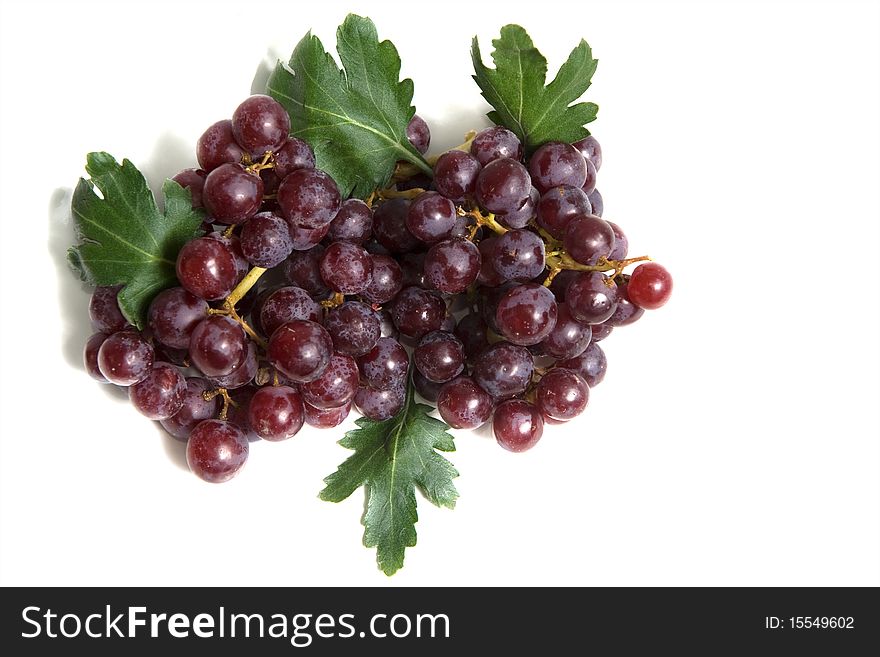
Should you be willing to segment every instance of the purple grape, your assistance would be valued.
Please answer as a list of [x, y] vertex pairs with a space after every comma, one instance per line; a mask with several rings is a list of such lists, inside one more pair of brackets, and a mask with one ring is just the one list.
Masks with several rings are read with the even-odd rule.
[[588, 193], [588, 198], [591, 204], [592, 210], [592, 214], [602, 218], [604, 206], [601, 193], [596, 188], [592, 192]]
[[476, 359], [473, 370], [472, 376], [475, 382], [495, 400], [503, 400], [523, 393], [530, 383], [534, 367], [533, 357], [525, 347], [515, 345], [505, 342], [499, 342], [484, 350]]
[[496, 287], [506, 282], [508, 280], [499, 274], [494, 265], [498, 255], [497, 250], [499, 237], [493, 236], [482, 239], [477, 246], [481, 256], [481, 266], [477, 281], [480, 286]]
[[277, 200], [283, 217], [293, 226], [312, 229], [321, 228], [329, 224], [340, 208], [341, 202], [339, 190], [331, 177], [323, 171], [316, 169], [297, 169], [284, 178], [277, 191]]
[[304, 383], [317, 379], [328, 365], [333, 353], [333, 341], [329, 333], [319, 324], [306, 320], [294, 320], [284, 324], [272, 333], [266, 354], [271, 365], [293, 382]]
[[192, 472], [205, 481], [212, 483], [221, 483], [232, 479], [243, 467], [248, 457], [249, 445], [244, 433], [235, 424], [221, 420], [209, 419], [201, 421], [191, 432], [186, 451], [187, 462]]
[[129, 398], [135, 409], [151, 420], [160, 420], [168, 418], [177, 413], [183, 407], [184, 399], [187, 388], [186, 380], [175, 366], [162, 362], [155, 362], [151, 370], [144, 379], [129, 387]]
[[406, 253], [418, 247], [421, 243], [408, 229], [406, 223], [410, 201], [400, 198], [383, 201], [374, 212], [373, 233], [378, 242], [391, 253]]
[[522, 160], [523, 150], [521, 142], [513, 132], [501, 126], [495, 126], [479, 131], [471, 143], [470, 152], [483, 167], [494, 160], [505, 158], [511, 158], [515, 160]]
[[306, 228], [290, 225], [290, 234], [292, 242], [292, 247], [294, 251], [306, 251], [318, 245], [329, 232], [330, 226], [326, 225], [320, 228]]
[[330, 310], [327, 314], [324, 324], [338, 352], [357, 357], [369, 352], [376, 344], [380, 336], [380, 328], [378, 316], [370, 307], [363, 303], [355, 301], [348, 301]]
[[181, 287], [174, 287], [161, 292], [155, 297], [150, 305], [148, 313], [148, 323], [154, 339], [164, 345], [176, 349], [185, 349], [189, 347], [191, 335], [196, 325], [207, 316], [209, 307], [207, 303]]
[[150, 373], [154, 360], [154, 351], [152, 346], [137, 332], [133, 330], [124, 330], [115, 333], [106, 338], [98, 350], [97, 362], [100, 373], [111, 383], [121, 386], [130, 386], [144, 380]]
[[248, 421], [254, 432], [264, 440], [275, 442], [290, 439], [298, 433], [302, 427], [305, 419], [302, 396], [295, 388], [284, 386], [267, 386], [259, 389], [253, 394], [248, 407]]
[[244, 387], [253, 381], [258, 371], [259, 364], [256, 347], [253, 342], [248, 342], [245, 353], [241, 360], [229, 374], [209, 378], [210, 383], [217, 388], [224, 388], [228, 390], [232, 390]]
[[586, 408], [589, 398], [589, 387], [582, 377], [570, 370], [555, 368], [543, 376], [537, 387], [536, 394], [536, 405], [544, 416], [557, 421], [567, 421], [581, 414]]
[[242, 363], [246, 355], [248, 342], [245, 332], [237, 322], [223, 315], [211, 315], [200, 321], [192, 331], [189, 348], [191, 363], [208, 377], [218, 377], [228, 375]]
[[558, 304], [558, 312], [556, 324], [551, 332], [540, 344], [545, 354], [557, 359], [567, 359], [578, 355], [584, 351], [591, 341], [592, 333], [590, 326], [579, 322], [572, 316], [567, 303]]
[[491, 416], [494, 404], [492, 398], [469, 377], [462, 376], [442, 385], [437, 396], [437, 408], [444, 421], [454, 429], [474, 429], [484, 424]]
[[330, 224], [328, 235], [331, 241], [338, 241], [349, 242], [359, 245], [366, 243], [372, 235], [373, 213], [367, 204], [358, 199], [348, 199], [342, 203], [341, 207]]
[[385, 390], [380, 390], [365, 386], [360, 386], [354, 398], [354, 404], [365, 417], [377, 421], [382, 421], [395, 416], [402, 410], [405, 402], [405, 386], [401, 385]]
[[109, 335], [100, 332], [92, 335], [87, 341], [84, 347], [83, 359], [85, 368], [90, 377], [99, 382], [104, 383], [109, 383], [107, 379], [101, 372], [98, 363], [98, 353], [101, 346]]
[[123, 286], [100, 286], [96, 287], [91, 297], [89, 305], [89, 314], [93, 329], [96, 331], [110, 334], [130, 327], [129, 323], [122, 314], [118, 302], [118, 294]]
[[257, 267], [272, 268], [279, 264], [290, 255], [293, 246], [287, 221], [271, 212], [262, 212], [251, 218], [243, 227], [240, 240], [243, 254], [250, 264]]
[[628, 289], [628, 278], [621, 277], [622, 280], [618, 283], [617, 288], [618, 301], [617, 306], [614, 313], [604, 322], [613, 327], [625, 326], [633, 323], [643, 316], [645, 311], [630, 300]]
[[537, 209], [537, 205], [540, 199], [540, 194], [537, 189], [533, 187], [529, 195], [517, 209], [498, 215], [498, 220], [508, 228], [517, 229], [525, 228], [536, 217]]
[[563, 239], [567, 227], [570, 222], [574, 218], [591, 214], [592, 207], [586, 194], [581, 189], [568, 185], [564, 185], [550, 189], [542, 195], [537, 208], [537, 223], [557, 240]]
[[628, 250], [628, 239], [620, 227], [615, 223], [608, 221], [608, 225], [611, 227], [614, 234], [614, 246], [608, 256], [609, 260], [622, 260], [626, 258]]
[[555, 368], [560, 368], [571, 371], [579, 375], [587, 384], [591, 389], [603, 381], [607, 368], [607, 360], [603, 350], [596, 342], [590, 344], [582, 354], [572, 358], [556, 362]]
[[366, 384], [377, 389], [385, 389], [404, 384], [409, 364], [409, 357], [403, 346], [396, 340], [390, 337], [383, 337], [378, 339], [374, 347], [368, 352], [358, 358], [357, 362]]
[[403, 287], [416, 286], [424, 289], [427, 288], [427, 284], [424, 273], [424, 267], [425, 253], [405, 253], [399, 257], [399, 261], [401, 268], [403, 277], [402, 282]]
[[202, 198], [202, 194], [207, 173], [202, 169], [189, 168], [181, 171], [171, 178], [184, 188], [189, 189], [191, 196], [191, 207], [194, 209], [203, 207]]
[[526, 230], [518, 229], [508, 231], [497, 238], [492, 265], [499, 276], [504, 280], [527, 281], [537, 277], [542, 273], [545, 267], [545, 248], [543, 240], [536, 234]]
[[616, 311], [619, 301], [619, 292], [618, 287], [612, 279], [599, 272], [578, 272], [569, 285], [566, 291], [566, 302], [573, 317], [578, 321], [585, 324], [601, 324], [610, 318]]
[[322, 409], [316, 408], [305, 402], [303, 404], [304, 409], [305, 421], [309, 426], [320, 428], [332, 428], [337, 426], [343, 422], [350, 413], [352, 406], [352, 402], [349, 402], [338, 408]]
[[283, 324], [293, 320], [307, 320], [320, 323], [323, 315], [321, 306], [311, 298], [304, 289], [294, 286], [286, 286], [273, 291], [265, 299], [259, 312], [259, 323], [265, 335], [271, 336], [277, 328]]
[[249, 417], [249, 410], [252, 399], [258, 388], [248, 385], [229, 392], [233, 403], [228, 407], [227, 416], [227, 420], [240, 429], [248, 442], [254, 442], [262, 439], [254, 430], [250, 424]]
[[216, 396], [209, 400], [205, 399], [204, 394], [212, 389], [207, 379], [196, 377], [186, 378], [186, 390], [183, 396], [183, 402], [181, 408], [173, 415], [160, 421], [161, 425], [173, 438], [186, 442], [195, 426], [203, 420], [215, 417], [219, 411], [220, 405], [220, 398]]
[[425, 256], [424, 267], [425, 279], [429, 286], [446, 293], [459, 293], [467, 289], [469, 285], [475, 281], [480, 271], [481, 259], [478, 248], [471, 242], [462, 238], [454, 238], [439, 242], [431, 247]]
[[489, 346], [487, 335], [487, 325], [480, 315], [476, 313], [470, 313], [461, 318], [454, 329], [454, 333], [462, 343], [464, 348], [465, 353], [468, 359], [472, 360], [480, 354], [483, 350]]
[[535, 345], [549, 336], [557, 321], [558, 311], [554, 295], [546, 286], [530, 283], [512, 288], [500, 299], [496, 313], [496, 323], [503, 336], [512, 343], [519, 345]]
[[315, 380], [302, 384], [300, 387], [304, 400], [314, 407], [323, 409], [340, 407], [351, 401], [357, 391], [359, 383], [359, 370], [356, 361], [350, 356], [343, 354], [335, 354], [320, 376]]
[[257, 175], [250, 173], [240, 164], [228, 163], [221, 165], [209, 173], [205, 181], [202, 198], [205, 207], [216, 223], [237, 224], [245, 222], [258, 211], [262, 202], [264, 192], [262, 179]]
[[577, 149], [571, 145], [560, 142], [549, 142], [539, 147], [532, 155], [529, 161], [529, 171], [533, 184], [543, 193], [551, 188], [563, 185], [569, 185], [580, 188], [584, 185], [586, 178], [586, 164], [583, 157]]
[[528, 171], [520, 162], [509, 158], [504, 158], [495, 160], [484, 166], [478, 177], [475, 192], [476, 197], [481, 206], [490, 212], [501, 214], [517, 210], [530, 195], [532, 186]]
[[447, 198], [455, 202], [461, 202], [474, 193], [481, 166], [476, 157], [463, 151], [452, 150], [440, 156], [434, 166], [434, 183], [438, 192]]
[[415, 198], [410, 204], [406, 218], [406, 225], [412, 235], [427, 243], [433, 243], [448, 237], [455, 225], [457, 216], [456, 209], [452, 201], [433, 191], [427, 191]]
[[241, 248], [241, 243], [239, 237], [235, 235], [226, 235], [221, 232], [216, 231], [205, 235], [205, 238], [214, 240], [224, 245], [229, 251], [233, 257], [236, 268], [236, 284], [249, 272], [250, 266]]
[[383, 304], [392, 300], [403, 287], [403, 272], [397, 262], [391, 257], [384, 255], [371, 255], [372, 265], [372, 275], [370, 283], [361, 294], [364, 299], [375, 304]]
[[216, 122], [210, 126], [200, 137], [197, 144], [197, 157], [200, 167], [208, 173], [226, 163], [240, 163], [245, 150], [235, 142], [232, 130], [232, 121], [227, 119]]
[[584, 159], [590, 161], [594, 166], [597, 171], [601, 168], [602, 160], [602, 151], [599, 142], [591, 135], [572, 144], [580, 153]]
[[439, 330], [446, 315], [446, 306], [442, 299], [434, 294], [416, 287], [412, 286], [403, 289], [394, 301], [391, 311], [394, 324], [401, 333], [408, 337], [418, 339], [432, 330]]
[[500, 446], [512, 452], [522, 452], [532, 448], [541, 438], [543, 430], [543, 418], [538, 409], [531, 403], [521, 400], [508, 400], [498, 405], [495, 411], [493, 419], [493, 429], [496, 439]]
[[372, 276], [372, 260], [370, 254], [360, 246], [347, 242], [333, 242], [326, 250], [321, 260], [320, 265], [321, 276], [325, 283], [331, 290], [345, 294], [358, 294], [364, 291], [370, 283]]
[[268, 95], [257, 94], [249, 97], [238, 106], [233, 114], [232, 123], [232, 130], [235, 141], [250, 153], [256, 156], [262, 156], [265, 152], [274, 151], [284, 145], [290, 131], [290, 117], [282, 105]]
[[568, 286], [580, 272], [573, 270], [562, 270], [554, 277], [551, 283], [550, 288], [557, 300], [557, 303], [562, 303], [566, 301], [566, 294]]
[[610, 335], [613, 330], [612, 326], [605, 323], [600, 324], [591, 326], [592, 332], [592, 342], [598, 342], [605, 339]]
[[428, 379], [437, 383], [443, 383], [456, 377], [463, 371], [465, 362], [465, 354], [463, 345], [460, 340], [451, 333], [444, 331], [433, 331], [423, 336], [413, 354], [413, 358], [416, 368]]
[[589, 194], [594, 191], [597, 180], [597, 171], [592, 161], [586, 160], [586, 177], [582, 189], [585, 193]]
[[407, 125], [406, 132], [407, 138], [420, 154], [424, 155], [427, 151], [429, 147], [431, 138], [430, 131], [426, 122], [419, 115], [414, 115]]
[[416, 391], [421, 397], [430, 402], [436, 403], [439, 395], [440, 388], [446, 384], [432, 382], [421, 374], [418, 370], [414, 370], [413, 375], [413, 384]]
[[312, 296], [318, 298], [324, 298], [329, 294], [329, 290], [320, 275], [320, 263], [325, 250], [323, 246], [317, 245], [307, 250], [295, 251], [282, 263], [281, 269], [283, 278], [292, 284], [303, 289]]
[[315, 157], [312, 149], [307, 142], [295, 137], [289, 137], [285, 143], [274, 153], [274, 172], [280, 182], [294, 171], [301, 169], [311, 169], [315, 168]]
[[178, 255], [176, 266], [177, 277], [184, 288], [199, 299], [216, 300], [227, 297], [237, 283], [239, 273], [235, 257], [229, 248], [221, 242], [210, 237], [195, 238], [184, 245]]
[[582, 264], [589, 265], [595, 265], [603, 257], [607, 258], [614, 247], [614, 233], [608, 223], [600, 218], [592, 215], [588, 215], [572, 219], [567, 226], [563, 242], [564, 248], [573, 259]]

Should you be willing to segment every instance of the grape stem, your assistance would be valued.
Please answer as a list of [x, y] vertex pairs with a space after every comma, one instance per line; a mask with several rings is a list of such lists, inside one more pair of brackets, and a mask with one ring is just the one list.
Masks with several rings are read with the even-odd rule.
[[252, 161], [249, 154], [245, 153], [242, 157], [242, 163], [246, 165], [245, 167], [246, 171], [255, 175], [259, 175], [259, 172], [264, 169], [270, 169], [275, 167], [274, 160], [274, 154], [270, 151], [266, 151], [261, 161], [256, 163]]
[[465, 210], [461, 207], [456, 208], [458, 216], [468, 216], [475, 219], [475, 224], [471, 229], [468, 238], [472, 242], [477, 231], [481, 227], [488, 227], [496, 233], [501, 234], [505, 233], [509, 230], [495, 220], [495, 216], [492, 212], [484, 214], [479, 208], [474, 208], [469, 210]]
[[[396, 167], [392, 179], [392, 183], [402, 182], [408, 180], [420, 173], [432, 175], [432, 171], [430, 169], [426, 171], [423, 167], [415, 165], [409, 162], [400, 161]], [[468, 152], [472, 142], [477, 133], [475, 130], [470, 130], [465, 135], [465, 141], [461, 144], [449, 150], [458, 150]], [[441, 155], [434, 155], [426, 158], [426, 162], [432, 167], [434, 166]]]
[[344, 303], [345, 298], [343, 294], [339, 292], [335, 292], [331, 298], [321, 301], [320, 305], [325, 308], [334, 308]]
[[267, 270], [260, 267], [253, 267], [225, 299], [223, 303], [223, 307], [218, 309], [209, 308], [208, 313], [215, 315], [224, 315], [229, 317], [241, 325], [246, 334], [258, 344], [264, 351], [268, 346], [266, 340], [257, 334], [254, 330], [236, 311], [235, 306], [254, 285], [257, 281]]
[[608, 278], [609, 282], [622, 273], [626, 267], [637, 262], [648, 261], [652, 259], [648, 256], [643, 256], [620, 260], [609, 260], [603, 255], [595, 265], [585, 265], [577, 262], [563, 250], [547, 252], [546, 257], [546, 265], [551, 270], [543, 285], [549, 287], [557, 274], [564, 270], [609, 272], [615, 272]]
[[223, 405], [218, 418], [223, 421], [227, 420], [229, 406], [236, 407], [239, 405], [229, 396], [227, 389], [222, 387], [211, 391], [206, 391], [203, 393], [203, 397], [206, 401], [210, 401], [218, 396], [221, 396], [223, 400]]

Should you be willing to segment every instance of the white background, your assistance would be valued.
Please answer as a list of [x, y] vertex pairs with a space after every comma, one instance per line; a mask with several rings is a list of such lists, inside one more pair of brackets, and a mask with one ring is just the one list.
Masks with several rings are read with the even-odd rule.
[[[878, 327], [880, 10], [875, 2], [516, 3], [197, 2], [29, 2], [2, 2], [0, 309], [0, 576], [3, 584], [220, 585], [540, 585], [880, 585], [880, 461]], [[66, 269], [62, 255], [72, 240], [67, 203], [89, 150], [105, 150], [135, 162], [154, 184], [195, 162], [194, 145], [203, 129], [232, 110], [309, 28], [333, 45], [335, 27], [350, 9], [373, 17], [382, 37], [393, 39], [416, 86], [415, 104], [434, 130], [433, 152], [455, 145], [468, 128], [484, 126], [485, 105], [470, 77], [469, 38], [479, 33], [485, 56], [502, 23], [524, 24], [555, 69], [581, 36], [588, 39], [601, 63], [588, 97], [602, 108], [592, 127], [606, 155], [599, 179], [608, 217], [624, 226], [634, 254], [648, 253], [673, 271], [677, 287], [670, 304], [603, 342], [611, 366], [584, 416], [566, 426], [548, 427], [539, 446], [525, 455], [506, 454], [485, 431], [457, 435], [460, 503], [453, 512], [419, 502], [418, 547], [408, 550], [405, 569], [389, 580], [375, 568], [374, 552], [361, 546], [363, 493], [337, 506], [316, 499], [323, 480], [349, 453], [335, 444], [342, 431], [306, 430], [286, 444], [254, 444], [247, 468], [229, 485], [207, 486], [186, 471], [181, 448], [131, 408], [122, 394], [92, 382], [81, 369], [81, 348], [88, 335], [87, 292]]]

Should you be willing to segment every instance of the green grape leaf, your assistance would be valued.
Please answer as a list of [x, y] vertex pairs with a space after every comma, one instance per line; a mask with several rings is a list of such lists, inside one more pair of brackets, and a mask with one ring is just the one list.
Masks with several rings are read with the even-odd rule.
[[458, 493], [452, 481], [459, 474], [450, 462], [436, 451], [451, 452], [455, 450], [454, 441], [445, 423], [427, 415], [432, 408], [414, 401], [412, 382], [408, 386], [404, 407], [395, 417], [380, 422], [364, 418], [355, 421], [359, 428], [348, 432], [338, 444], [355, 451], [334, 473], [324, 479], [326, 485], [319, 497], [326, 501], [338, 502], [347, 498], [362, 486], [366, 486], [367, 504], [362, 521], [365, 527], [364, 546], [377, 548], [377, 564], [389, 577], [403, 566], [405, 549], [416, 545], [417, 503], [415, 493], [416, 487], [435, 505], [454, 509]]
[[365, 198], [378, 187], [387, 186], [398, 160], [409, 161], [429, 176], [433, 170], [406, 137], [406, 128], [416, 109], [412, 106], [413, 82], [409, 79], [400, 80], [400, 56], [391, 41], [379, 41], [375, 26], [370, 19], [349, 14], [337, 31], [337, 48], [344, 70], [340, 70], [317, 36], [307, 33], [295, 48], [287, 66], [279, 61], [267, 84], [267, 92], [285, 107], [291, 117], [291, 134], [308, 142], [314, 150], [318, 167], [333, 177], [345, 198], [350, 195]]
[[175, 269], [177, 254], [186, 242], [196, 236], [203, 216], [202, 210], [192, 210], [190, 191], [171, 180], [166, 180], [163, 187], [165, 206], [164, 214], [160, 212], [141, 172], [127, 158], [119, 165], [114, 157], [104, 152], [88, 153], [86, 170], [91, 179], [81, 178], [74, 190], [71, 207], [78, 242], [68, 250], [68, 261], [82, 279], [93, 285], [124, 285], [118, 296], [120, 309], [128, 321], [139, 329], [144, 327], [149, 304], [159, 291], [177, 284]]
[[547, 61], [534, 45], [526, 30], [517, 25], [506, 25], [501, 30], [500, 38], [493, 40], [494, 51], [491, 55], [496, 68], [487, 68], [483, 63], [477, 36], [473, 37], [471, 53], [475, 72], [474, 79], [482, 91], [484, 97], [494, 109], [487, 116], [495, 123], [507, 127], [520, 138], [528, 154], [541, 144], [551, 141], [574, 142], [591, 134], [584, 126], [596, 118], [598, 106], [591, 102], [575, 103], [589, 87], [598, 62], [593, 58], [590, 46], [584, 39], [572, 51], [552, 82], [546, 85]]

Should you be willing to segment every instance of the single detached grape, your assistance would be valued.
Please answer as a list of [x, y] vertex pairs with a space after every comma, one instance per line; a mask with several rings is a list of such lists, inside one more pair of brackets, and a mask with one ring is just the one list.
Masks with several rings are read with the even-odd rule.
[[427, 123], [418, 115], [414, 115], [408, 124], [406, 131], [407, 138], [420, 154], [425, 154], [429, 148], [431, 136]]
[[191, 207], [195, 209], [203, 207], [202, 198], [202, 193], [207, 173], [202, 169], [188, 168], [181, 171], [171, 178], [184, 188], [189, 189], [191, 196]]
[[499, 342], [484, 350], [475, 360], [472, 376], [474, 381], [494, 399], [499, 400], [507, 399], [523, 393], [530, 383], [534, 367], [533, 357], [525, 347], [519, 346], [504, 342]]
[[672, 291], [673, 283], [671, 275], [663, 266], [653, 262], [649, 262], [640, 265], [635, 268], [630, 276], [628, 287], [629, 299], [638, 307], [651, 310], [662, 307], [670, 298]]
[[229, 246], [216, 239], [208, 236], [194, 239], [184, 245], [178, 255], [176, 266], [177, 277], [184, 288], [197, 297], [208, 300], [217, 300], [226, 297], [237, 283], [239, 274], [235, 257]]
[[332, 428], [337, 426], [343, 422], [350, 413], [352, 406], [352, 402], [349, 402], [337, 408], [321, 409], [312, 406], [305, 401], [303, 405], [305, 418], [305, 422], [310, 426], [318, 428]]
[[118, 302], [118, 294], [122, 286], [97, 286], [92, 294], [89, 305], [89, 314], [94, 331], [106, 333], [114, 333], [130, 326], [120, 310]]
[[512, 452], [522, 452], [531, 449], [541, 438], [543, 431], [543, 419], [540, 411], [532, 404], [523, 400], [509, 400], [501, 403], [495, 410], [493, 421], [493, 431], [497, 441], [500, 446]]
[[480, 205], [490, 212], [497, 213], [503, 213], [517, 210], [530, 195], [532, 187], [532, 183], [527, 170], [520, 162], [509, 158], [503, 158], [492, 161], [483, 167], [477, 179], [475, 193]]
[[307, 320], [320, 323], [322, 319], [322, 313], [321, 306], [311, 298], [307, 292], [301, 288], [294, 286], [286, 286], [271, 292], [266, 298], [259, 311], [259, 323], [265, 335], [271, 336], [277, 328], [283, 324], [296, 319]]
[[444, 421], [450, 426], [457, 429], [474, 429], [485, 423], [491, 416], [493, 408], [493, 401], [490, 395], [479, 386], [469, 377], [461, 376], [445, 384], [440, 388], [437, 398], [437, 408]]
[[395, 416], [401, 411], [405, 402], [405, 386], [401, 385], [384, 390], [375, 389], [368, 386], [361, 386], [355, 395], [354, 404], [365, 417], [377, 421], [382, 421]]
[[228, 317], [220, 315], [211, 315], [202, 320], [192, 331], [189, 348], [192, 364], [208, 377], [216, 377], [228, 375], [243, 362], [247, 351], [247, 337], [241, 326], [235, 321]]
[[557, 304], [558, 310], [557, 321], [552, 331], [540, 344], [545, 354], [557, 359], [564, 359], [573, 357], [583, 352], [590, 343], [592, 336], [592, 331], [589, 325], [577, 321], [572, 315], [567, 304]]
[[160, 420], [168, 418], [180, 411], [183, 406], [185, 395], [187, 388], [186, 380], [175, 366], [162, 362], [156, 362], [146, 377], [137, 383], [129, 387], [129, 398], [133, 406], [142, 414], [152, 420]]
[[181, 287], [174, 287], [161, 292], [155, 297], [150, 305], [148, 313], [148, 324], [152, 332], [153, 338], [161, 344], [174, 349], [188, 349], [192, 332], [197, 324], [208, 315], [208, 304], [202, 299], [194, 295]]
[[414, 286], [405, 288], [400, 292], [394, 302], [391, 310], [393, 323], [401, 333], [408, 337], [419, 339], [428, 332], [440, 329], [446, 314], [446, 306], [442, 299], [434, 294]]
[[628, 251], [628, 239], [620, 227], [615, 223], [608, 221], [608, 225], [611, 227], [615, 237], [614, 242], [614, 246], [611, 252], [608, 256], [610, 260], [622, 260], [626, 258]]
[[387, 389], [400, 385], [405, 382], [409, 361], [409, 357], [403, 346], [396, 340], [390, 337], [381, 337], [369, 352], [359, 357], [357, 361], [365, 382], [371, 387], [378, 389]]
[[368, 241], [372, 234], [373, 212], [364, 202], [358, 199], [348, 199], [342, 203], [341, 207], [332, 221], [327, 235], [331, 241], [342, 241], [362, 245]]
[[428, 243], [434, 243], [449, 236], [456, 223], [457, 214], [454, 203], [437, 192], [428, 191], [421, 194], [413, 200], [409, 207], [406, 219], [406, 225], [412, 235], [421, 240]]
[[294, 320], [284, 324], [275, 331], [270, 338], [267, 353], [269, 362], [288, 379], [297, 383], [303, 383], [317, 379], [323, 372], [330, 361], [333, 351], [333, 341], [329, 333], [319, 324], [306, 320]]
[[97, 359], [98, 367], [101, 374], [110, 382], [120, 386], [129, 386], [143, 380], [150, 374], [154, 360], [154, 351], [152, 346], [137, 332], [133, 330], [123, 330], [110, 335], [99, 347]]
[[413, 357], [415, 365], [426, 378], [437, 383], [443, 383], [456, 377], [463, 371], [465, 362], [465, 354], [463, 344], [453, 334], [445, 331], [433, 331], [423, 336], [414, 352]]
[[360, 356], [370, 351], [375, 345], [380, 336], [380, 328], [378, 316], [370, 307], [363, 303], [355, 301], [348, 301], [337, 307], [331, 309], [327, 314], [324, 324], [332, 339], [336, 351], [356, 357]]
[[446, 293], [457, 293], [465, 291], [469, 285], [475, 281], [480, 271], [481, 257], [478, 248], [471, 242], [462, 238], [453, 238], [439, 242], [431, 247], [425, 256], [424, 269], [426, 281], [431, 287]]
[[500, 299], [496, 312], [496, 323], [503, 336], [513, 343], [519, 345], [535, 345], [549, 336], [557, 321], [558, 310], [554, 295], [546, 286], [530, 283], [512, 288]]
[[564, 248], [573, 259], [582, 264], [595, 265], [600, 258], [609, 256], [614, 247], [614, 233], [609, 224], [600, 218], [593, 215], [588, 215], [581, 217], [576, 217], [568, 223], [563, 241]]
[[248, 420], [251, 427], [262, 439], [275, 442], [291, 438], [297, 434], [304, 424], [304, 411], [302, 397], [299, 391], [287, 386], [265, 386], [256, 391], [250, 401], [248, 409]]
[[576, 148], [571, 145], [560, 142], [550, 142], [541, 146], [534, 152], [529, 161], [529, 171], [533, 183], [542, 193], [554, 187], [561, 185], [569, 185], [580, 188], [584, 185], [586, 178], [586, 164], [584, 158]]
[[205, 400], [205, 394], [213, 389], [210, 384], [205, 378], [191, 377], [186, 379], [186, 390], [183, 396], [183, 402], [181, 407], [175, 414], [159, 421], [163, 428], [173, 437], [182, 441], [186, 441], [197, 424], [206, 419], [214, 418], [220, 410], [220, 399], [217, 395], [209, 400]]
[[416, 391], [421, 397], [428, 401], [436, 404], [440, 390], [444, 384], [431, 381], [425, 377], [416, 369], [413, 373], [413, 384]]
[[403, 273], [401, 267], [392, 257], [384, 255], [371, 255], [372, 265], [372, 276], [369, 284], [366, 289], [362, 291], [361, 296], [368, 301], [375, 304], [383, 304], [392, 300], [403, 287]]
[[329, 291], [320, 275], [320, 263], [325, 250], [323, 246], [317, 245], [307, 250], [295, 251], [281, 264], [282, 277], [290, 283], [303, 289], [314, 297], [320, 299], [329, 295]]
[[224, 388], [228, 390], [232, 390], [246, 386], [253, 381], [258, 371], [259, 364], [256, 346], [253, 342], [248, 342], [244, 357], [239, 362], [231, 372], [225, 375], [208, 377], [210, 382], [215, 388]]
[[358, 294], [365, 290], [369, 284], [372, 277], [372, 260], [370, 254], [357, 244], [346, 242], [334, 242], [326, 249], [320, 263], [321, 276], [325, 283], [331, 290], [345, 294]]
[[241, 429], [233, 423], [215, 419], [201, 421], [192, 431], [186, 449], [187, 462], [192, 472], [201, 479], [210, 483], [220, 483], [228, 481], [238, 473], [247, 460], [249, 449], [248, 441]]
[[563, 239], [567, 227], [571, 220], [577, 217], [585, 216], [592, 213], [592, 207], [587, 195], [579, 188], [567, 184], [550, 189], [542, 195], [537, 207], [537, 218], [538, 224], [557, 240]]
[[482, 352], [489, 344], [487, 334], [487, 326], [485, 322], [478, 313], [471, 313], [462, 317], [458, 322], [454, 330], [454, 333], [462, 343], [468, 360], [472, 360]]
[[544, 416], [559, 421], [567, 421], [581, 414], [586, 407], [589, 399], [589, 387], [583, 378], [573, 371], [559, 368], [555, 368], [543, 376], [537, 387], [536, 394], [536, 404]]
[[478, 132], [471, 143], [470, 152], [477, 160], [483, 166], [495, 160], [503, 158], [511, 158], [515, 160], [521, 160], [523, 153], [522, 144], [513, 132], [501, 126], [494, 126]]
[[236, 142], [250, 153], [256, 156], [261, 156], [266, 152], [275, 150], [284, 145], [290, 131], [290, 118], [284, 107], [270, 96], [258, 94], [251, 96], [242, 102], [235, 110], [232, 120], [232, 131]]
[[315, 157], [312, 149], [307, 142], [295, 137], [289, 137], [285, 143], [278, 149], [274, 153], [274, 162], [275, 166], [273, 171], [280, 181], [287, 177], [292, 172], [299, 169], [311, 169], [315, 167]]
[[440, 156], [434, 166], [434, 184], [438, 192], [452, 201], [460, 202], [474, 193], [477, 179], [481, 166], [476, 157], [463, 151], [451, 150]]
[[410, 203], [407, 199], [398, 198], [385, 201], [374, 211], [373, 233], [378, 242], [391, 253], [406, 253], [418, 247], [420, 242], [408, 229], [406, 223]]
[[101, 372], [98, 363], [98, 353], [101, 346], [109, 335], [100, 332], [92, 335], [85, 344], [83, 357], [85, 370], [94, 380], [103, 383], [108, 383], [107, 379]]
[[357, 364], [353, 357], [343, 354], [334, 354], [329, 363], [320, 376], [316, 379], [300, 386], [304, 400], [315, 407], [324, 409], [340, 407], [352, 400], [358, 388], [359, 382], [359, 372]]
[[208, 173], [225, 163], [239, 163], [244, 155], [244, 150], [235, 140], [232, 129], [232, 121], [227, 119], [216, 122], [210, 126], [200, 137], [197, 144], [197, 157], [200, 167]]
[[287, 222], [279, 216], [271, 212], [261, 212], [251, 218], [243, 227], [240, 239], [243, 255], [251, 265], [266, 268], [274, 268], [290, 255], [293, 246], [289, 228]]
[[625, 326], [633, 323], [643, 316], [645, 312], [643, 308], [637, 305], [630, 299], [628, 290], [629, 282], [628, 277], [621, 277], [618, 287], [618, 305], [614, 312], [605, 322], [614, 327]]
[[227, 163], [219, 166], [208, 174], [203, 188], [202, 199], [205, 207], [216, 223], [233, 224], [243, 223], [258, 212], [264, 193], [263, 183], [260, 177], [247, 171], [241, 164]]
[[284, 178], [277, 192], [277, 200], [283, 216], [292, 225], [312, 229], [324, 227], [330, 223], [340, 208], [341, 202], [339, 190], [331, 177], [323, 171], [316, 169], [297, 169]]
[[601, 168], [602, 160], [602, 151], [599, 142], [591, 135], [572, 144], [580, 153], [585, 160], [589, 160], [594, 166], [597, 171]]
[[498, 237], [492, 262], [494, 269], [500, 277], [506, 280], [528, 281], [540, 275], [545, 267], [545, 246], [543, 240], [537, 235], [527, 230], [518, 229], [508, 231]]
[[578, 272], [569, 284], [565, 294], [566, 302], [572, 315], [577, 321], [587, 324], [599, 324], [607, 320], [617, 309], [619, 297], [618, 288], [614, 280], [599, 272]]

